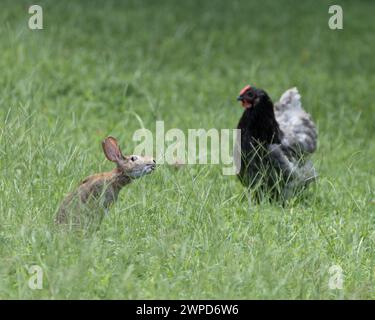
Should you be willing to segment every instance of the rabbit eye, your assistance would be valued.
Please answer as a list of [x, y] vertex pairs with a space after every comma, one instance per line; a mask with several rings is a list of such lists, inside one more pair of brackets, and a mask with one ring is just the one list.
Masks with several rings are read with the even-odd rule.
[[131, 162], [132, 160], [133, 162], [137, 160], [139, 158], [136, 156], [132, 156], [131, 158]]

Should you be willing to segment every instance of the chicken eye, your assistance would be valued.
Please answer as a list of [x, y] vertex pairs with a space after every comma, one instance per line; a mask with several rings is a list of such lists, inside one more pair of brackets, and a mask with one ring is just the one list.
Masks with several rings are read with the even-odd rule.
[[131, 159], [131, 161], [135, 162], [138, 158], [137, 156], [132, 156]]
[[252, 91], [248, 91], [250, 92], [247, 92], [247, 96], [250, 98], [254, 98], [254, 93]]

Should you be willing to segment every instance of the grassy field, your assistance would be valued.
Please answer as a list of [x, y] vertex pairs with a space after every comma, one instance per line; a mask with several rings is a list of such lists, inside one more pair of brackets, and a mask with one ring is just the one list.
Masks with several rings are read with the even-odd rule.
[[[44, 30], [32, 31], [27, 28], [29, 1], [2, 1], [0, 20], [0, 298], [67, 299], [156, 299], [224, 298], [229, 299], [375, 299], [375, 196], [374, 192], [375, 126], [375, 26], [373, 16], [375, 5], [373, 1], [336, 1], [344, 9], [344, 30], [333, 31], [328, 28], [328, 5], [326, 1], [122, 1], [39, 1], [44, 10]], [[189, 166], [177, 171], [161, 165], [154, 174], [137, 181], [125, 188], [97, 233], [84, 237], [57, 232], [53, 223], [55, 212], [60, 202], [85, 176], [113, 168], [105, 159], [99, 143], [106, 135], [114, 135], [120, 140], [124, 153], [131, 153], [136, 144], [132, 139], [133, 132], [142, 125], [155, 131], [155, 120], [164, 120], [166, 128], [180, 128], [186, 132], [190, 128], [235, 128], [242, 111], [235, 99], [240, 89], [248, 82], [266, 89], [275, 101], [288, 87], [297, 86], [301, 92], [303, 104], [316, 121], [319, 131], [319, 147], [314, 157], [320, 176], [316, 185], [309, 189], [303, 199], [297, 199], [284, 207], [277, 204], [254, 205], [245, 200], [243, 188], [235, 176], [222, 176], [221, 165]], [[43, 290], [30, 290], [28, 267], [38, 265], [44, 270]], [[343, 290], [329, 289], [329, 267], [339, 264], [344, 274]]]

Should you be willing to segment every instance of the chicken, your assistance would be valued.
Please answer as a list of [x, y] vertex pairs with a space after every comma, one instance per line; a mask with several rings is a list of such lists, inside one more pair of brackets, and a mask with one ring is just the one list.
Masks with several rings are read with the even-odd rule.
[[241, 101], [244, 111], [238, 125], [240, 132], [236, 146], [235, 154], [238, 158], [238, 176], [243, 185], [250, 188], [259, 202], [262, 198], [286, 200], [291, 197], [298, 191], [304, 188], [318, 176], [311, 161], [306, 158], [317, 149], [317, 130], [309, 114], [302, 109], [301, 97], [296, 87], [286, 91], [275, 105], [264, 90], [248, 85], [241, 91], [237, 100]]

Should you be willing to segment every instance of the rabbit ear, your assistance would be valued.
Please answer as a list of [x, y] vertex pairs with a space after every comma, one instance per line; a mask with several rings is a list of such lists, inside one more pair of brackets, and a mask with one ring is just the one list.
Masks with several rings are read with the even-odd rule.
[[102, 145], [104, 153], [108, 160], [112, 161], [117, 163], [119, 160], [123, 159], [123, 156], [118, 144], [117, 140], [113, 137], [109, 136], [102, 143]]

